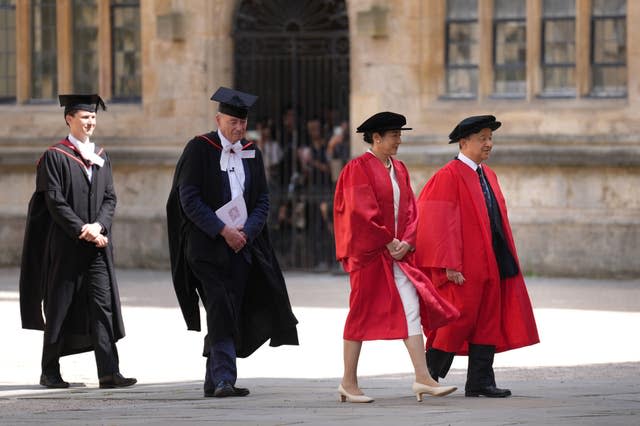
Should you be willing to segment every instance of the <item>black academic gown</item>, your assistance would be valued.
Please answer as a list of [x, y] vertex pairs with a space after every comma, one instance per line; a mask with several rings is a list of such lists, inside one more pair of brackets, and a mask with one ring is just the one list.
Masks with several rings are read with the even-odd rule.
[[[190, 262], [198, 262], [199, 266], [210, 269], [210, 276], [216, 276], [216, 301], [206, 301], [218, 311], [240, 306], [239, 315], [216, 315], [217, 320], [207, 322], [209, 336], [233, 334], [238, 357], [248, 357], [269, 339], [271, 346], [298, 345], [296, 325], [297, 321], [292, 312], [284, 279], [269, 238], [266, 225], [261, 222], [259, 230], [240, 253], [248, 250], [250, 262], [250, 272], [242, 300], [234, 300], [232, 275], [229, 271], [231, 254], [225, 239], [220, 234], [213, 238], [204, 233], [186, 217], [180, 202], [179, 187], [185, 185], [198, 187], [204, 203], [214, 211], [229, 201], [230, 192], [228, 174], [220, 170], [221, 143], [216, 131], [194, 138], [188, 142], [177, 164], [173, 182], [167, 205], [167, 218], [172, 274], [175, 291], [188, 329], [201, 331], [199, 301], [203, 296], [203, 283], [199, 282], [190, 266]], [[246, 176], [244, 197], [249, 217], [247, 224], [251, 221], [251, 216], [259, 198], [268, 192], [261, 152], [250, 144], [244, 150], [255, 150], [255, 158], [244, 158], [243, 163]], [[205, 355], [208, 350], [205, 338]]]
[[[88, 180], [80, 155], [66, 139], [46, 150], [37, 165], [36, 189], [29, 204], [20, 272], [20, 304], [23, 329], [45, 330], [44, 344], [60, 342], [61, 356], [93, 350], [90, 337], [90, 325], [86, 290], [81, 285], [82, 273], [86, 268], [81, 254], [93, 250], [103, 250], [110, 278], [112, 317], [110, 336], [113, 342], [125, 336], [117, 284], [113, 264], [113, 249], [111, 241], [111, 226], [116, 204], [111, 167], [108, 157], [101, 149], [95, 152], [105, 160], [104, 167], [92, 166], [92, 180]], [[103, 249], [96, 248], [94, 244], [78, 239], [83, 224], [96, 222], [102, 223], [109, 240], [108, 246]], [[43, 309], [46, 323], [42, 315]]]

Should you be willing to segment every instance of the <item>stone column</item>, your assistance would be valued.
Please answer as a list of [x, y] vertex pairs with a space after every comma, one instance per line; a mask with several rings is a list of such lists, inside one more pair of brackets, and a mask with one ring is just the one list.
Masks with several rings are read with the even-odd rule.
[[628, 100], [632, 108], [637, 108], [640, 101], [640, 75], [636, 72], [631, 72], [631, 70], [636, 70], [640, 69], [640, 43], [634, 43], [640, 40], [640, 26], [634, 24], [640, 19], [640, 2], [632, 0], [627, 0], [627, 15], [626, 24], [627, 38], [626, 42], [627, 56], [628, 93]]
[[591, 22], [591, 0], [577, 0], [576, 5], [576, 63], [576, 85], [577, 97], [589, 96], [591, 87], [591, 63], [590, 52], [592, 47], [590, 34]]

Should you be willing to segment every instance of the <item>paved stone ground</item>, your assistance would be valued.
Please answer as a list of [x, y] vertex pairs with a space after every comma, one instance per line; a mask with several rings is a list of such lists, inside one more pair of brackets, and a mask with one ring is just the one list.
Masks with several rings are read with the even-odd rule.
[[[78, 387], [65, 391], [33, 390], [29, 393], [0, 399], [1, 423], [14, 425], [29, 424], [54, 424], [67, 425], [100, 424], [117, 425], [166, 424], [290, 425], [294, 424], [317, 425], [337, 424], [356, 425], [366, 424], [377, 425], [521, 425], [637, 425], [640, 421], [640, 390], [638, 386], [640, 363], [580, 367], [517, 369], [497, 370], [502, 385], [512, 388], [514, 396], [507, 399], [465, 398], [461, 390], [445, 398], [427, 398], [419, 404], [409, 392], [411, 376], [399, 375], [368, 377], [361, 381], [367, 392], [377, 400], [371, 404], [350, 404], [337, 402], [336, 379], [251, 379], [252, 394], [247, 398], [207, 399], [201, 397], [201, 383], [144, 384], [128, 389], [111, 391]], [[453, 372], [450, 382], [464, 383], [463, 372]]]
[[[372, 405], [337, 403], [337, 387], [341, 373], [341, 331], [346, 313], [348, 282], [344, 275], [288, 273], [286, 277], [299, 326], [301, 347], [262, 348], [249, 359], [239, 361], [239, 385], [251, 388], [250, 397], [219, 399], [202, 397], [203, 358], [199, 356], [202, 335], [185, 330], [166, 271], [118, 271], [128, 336], [118, 344], [124, 374], [137, 376], [141, 384], [124, 390], [98, 390], [94, 361], [91, 353], [62, 358], [62, 375], [74, 385], [68, 390], [54, 391], [37, 386], [42, 333], [20, 329], [17, 296], [17, 270], [0, 270], [0, 424], [20, 425], [33, 424], [78, 425], [87, 424], [122, 425], [164, 424], [287, 425], [363, 424], [382, 425], [517, 425], [521, 424], [580, 425], [640, 425], [640, 280], [624, 281], [583, 280], [531, 277], [527, 280], [543, 343], [496, 356], [496, 375], [500, 386], [511, 388], [515, 395], [509, 399], [465, 398], [463, 389], [443, 398], [427, 398], [420, 404], [410, 392], [411, 379], [409, 358], [400, 342], [366, 342], [360, 365], [361, 385], [367, 394], [377, 399]], [[464, 387], [466, 357], [457, 357], [446, 383]]]

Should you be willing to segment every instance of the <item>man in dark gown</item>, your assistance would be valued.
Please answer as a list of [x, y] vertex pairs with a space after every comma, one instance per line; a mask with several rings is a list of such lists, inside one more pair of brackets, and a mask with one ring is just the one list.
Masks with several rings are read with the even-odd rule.
[[[105, 110], [104, 101], [97, 95], [60, 95], [60, 104], [65, 107], [64, 118], [71, 131], [67, 137], [49, 148], [38, 161], [35, 191], [29, 204], [23, 251], [20, 279], [20, 303], [23, 328], [44, 330], [41, 385], [52, 388], [66, 388], [70, 384], [61, 378], [59, 357], [94, 350], [100, 387], [109, 388], [132, 386], [137, 380], [120, 375], [116, 341], [125, 336], [118, 291], [114, 272], [111, 228], [116, 202], [110, 161], [103, 149], [96, 146], [88, 140], [95, 129], [98, 104]], [[45, 322], [42, 316], [42, 301], [44, 305]]]
[[[220, 102], [219, 111], [216, 115], [217, 131], [198, 136], [188, 142], [177, 164], [167, 208], [167, 218], [173, 283], [188, 329], [200, 331], [199, 299], [206, 309], [207, 334], [203, 353], [207, 358], [204, 391], [204, 397], [247, 396], [250, 390], [235, 386], [237, 376], [236, 357], [247, 357], [269, 339], [271, 347], [285, 344], [298, 345], [296, 319], [292, 312], [284, 280], [267, 233], [266, 224], [269, 208], [269, 197], [261, 151], [245, 139], [248, 110], [256, 100], [255, 96], [227, 88], [220, 88], [210, 99]], [[246, 209], [246, 218], [239, 214], [241, 205]], [[226, 215], [219, 211], [228, 207]]]

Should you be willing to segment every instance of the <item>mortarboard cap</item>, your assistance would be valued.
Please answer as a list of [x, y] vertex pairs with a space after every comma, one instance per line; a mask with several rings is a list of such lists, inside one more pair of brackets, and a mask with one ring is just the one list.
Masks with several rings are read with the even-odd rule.
[[247, 117], [249, 108], [254, 104], [258, 97], [257, 96], [224, 87], [220, 87], [210, 98], [212, 101], [216, 101], [220, 103], [219, 108], [219, 112], [243, 119]]
[[400, 114], [392, 112], [380, 112], [370, 117], [361, 124], [356, 130], [357, 133], [374, 132], [389, 130], [412, 130], [412, 128], [405, 128], [402, 126], [406, 125], [406, 117]]
[[473, 116], [463, 119], [454, 129], [449, 135], [450, 140], [449, 143], [454, 143], [461, 139], [478, 132], [485, 128], [490, 128], [493, 132], [500, 127], [502, 123], [500, 121], [496, 121], [496, 117], [492, 115], [481, 115], [479, 116]]
[[99, 105], [103, 110], [107, 110], [104, 102], [100, 96], [96, 94], [68, 94], [64, 95], [59, 95], [60, 106], [65, 106], [64, 114], [67, 115], [69, 111], [78, 110], [93, 112], [97, 112]]

